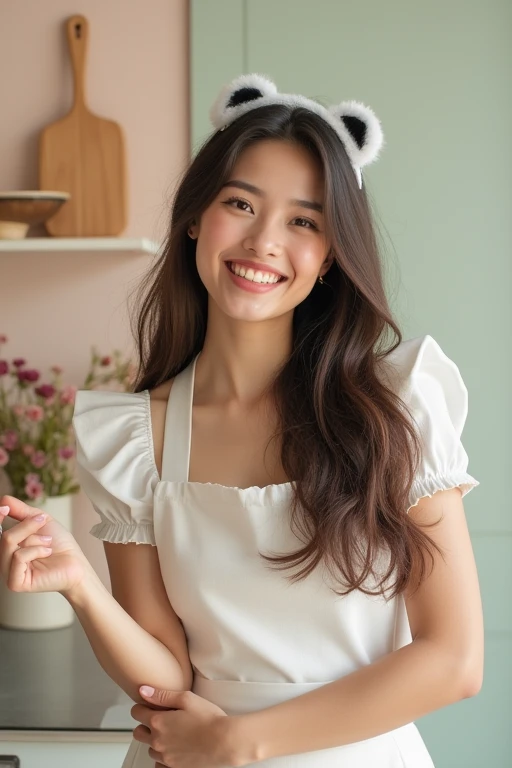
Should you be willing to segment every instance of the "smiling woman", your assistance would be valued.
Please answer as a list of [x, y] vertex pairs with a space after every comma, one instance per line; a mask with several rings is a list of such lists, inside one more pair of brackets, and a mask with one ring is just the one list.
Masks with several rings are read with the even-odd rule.
[[[468, 472], [468, 458], [460, 439], [467, 413], [467, 392], [457, 367], [429, 335], [404, 341], [388, 305], [361, 168], [376, 157], [382, 140], [379, 123], [369, 108], [350, 102], [329, 110], [303, 97], [278, 93], [274, 84], [258, 76], [243, 76], [223, 90], [212, 111], [216, 131], [194, 158], [176, 193], [165, 249], [143, 285], [136, 327], [141, 367], [135, 393], [80, 392], [74, 413], [80, 479], [101, 519], [91, 532], [104, 541], [115, 600], [97, 585], [82, 557], [64, 537], [67, 549], [44, 557], [45, 583], [58, 590], [63, 571], [75, 577], [62, 588], [77, 612], [103, 667], [138, 703], [132, 712], [140, 722], [124, 768], [150, 768], [155, 762], [175, 768], [216, 768], [259, 763], [266, 768], [432, 768], [432, 760], [412, 720], [478, 692], [482, 675], [482, 615], [475, 567], [461, 497], [479, 483]], [[1, 554], [4, 572], [15, 562], [11, 584], [22, 584], [35, 527], [17, 507], [20, 524]], [[156, 713], [141, 702], [140, 685], [171, 689], [148, 702], [167, 709]]]

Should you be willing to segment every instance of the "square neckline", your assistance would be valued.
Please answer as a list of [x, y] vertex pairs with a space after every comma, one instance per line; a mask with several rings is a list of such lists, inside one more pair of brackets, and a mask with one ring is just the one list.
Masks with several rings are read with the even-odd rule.
[[[175, 377], [167, 399], [164, 431], [162, 465], [162, 471], [158, 472], [154, 458], [154, 442], [151, 418], [149, 389], [145, 389], [147, 405], [148, 431], [152, 456], [159, 483], [195, 487], [199, 489], [220, 489], [224, 492], [234, 492], [240, 495], [254, 495], [274, 498], [280, 492], [291, 491], [293, 486], [292, 480], [281, 483], [273, 483], [262, 486], [254, 485], [246, 487], [232, 486], [214, 482], [191, 481], [189, 469], [190, 449], [192, 430], [192, 412], [196, 363], [201, 353], [198, 353], [192, 361]], [[171, 417], [176, 409], [176, 391], [175, 386], [179, 377], [183, 377], [180, 381], [186, 384], [188, 406], [185, 410], [186, 418], [186, 430], [185, 441], [188, 447], [186, 462], [187, 469], [185, 475], [185, 479], [179, 480], [171, 480], [164, 477], [165, 471], [164, 458], [167, 454], [166, 445]], [[182, 392], [178, 389], [178, 394]]]

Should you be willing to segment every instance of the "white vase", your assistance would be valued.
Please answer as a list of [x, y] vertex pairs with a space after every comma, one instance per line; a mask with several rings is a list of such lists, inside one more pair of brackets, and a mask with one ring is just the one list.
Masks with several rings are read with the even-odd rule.
[[[55, 629], [70, 626], [73, 622], [75, 614], [71, 606], [63, 596], [56, 592], [42, 593], [18, 593], [8, 589], [3, 579], [0, 577], [0, 625], [11, 629], [24, 630], [36, 630]], [[50, 497], [37, 507], [51, 516], [69, 531], [72, 527], [71, 495]], [[4, 530], [11, 526], [11, 522], [8, 516], [4, 522]]]

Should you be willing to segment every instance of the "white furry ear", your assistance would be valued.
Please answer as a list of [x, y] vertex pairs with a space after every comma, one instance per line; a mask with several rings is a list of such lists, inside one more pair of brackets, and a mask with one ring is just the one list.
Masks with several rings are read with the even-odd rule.
[[258, 100], [277, 95], [277, 87], [272, 81], [261, 75], [255, 74], [249, 74], [240, 76], [224, 87], [214, 103], [210, 111], [210, 119], [215, 128], [220, 129], [224, 127], [237, 117], [239, 113], [246, 111], [247, 105], [250, 101], [256, 108]]
[[349, 101], [329, 108], [329, 112], [339, 123], [339, 129], [345, 148], [353, 166], [360, 168], [374, 161], [378, 156], [384, 142], [384, 138], [379, 120], [371, 109], [359, 102]]

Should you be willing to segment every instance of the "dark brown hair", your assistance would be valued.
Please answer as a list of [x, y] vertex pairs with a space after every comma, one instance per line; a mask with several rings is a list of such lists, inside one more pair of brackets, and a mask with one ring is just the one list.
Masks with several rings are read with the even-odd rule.
[[[387, 355], [402, 342], [402, 335], [390, 311], [383, 284], [381, 264], [366, 192], [361, 190], [340, 139], [325, 121], [307, 109], [274, 104], [250, 111], [206, 141], [183, 175], [175, 196], [169, 228], [163, 252], [143, 282], [135, 328], [140, 361], [136, 391], [151, 389], [180, 373], [202, 349], [206, 332], [208, 294], [198, 275], [195, 258], [196, 243], [186, 234], [192, 220], [198, 220], [226, 182], [240, 154], [252, 143], [266, 139], [294, 142], [306, 148], [322, 166], [325, 186], [324, 206], [326, 233], [335, 260], [321, 285], [317, 284], [294, 312], [292, 354], [275, 377], [272, 392], [281, 428], [273, 438], [280, 439], [282, 466], [293, 483], [292, 526], [304, 546], [290, 555], [261, 555], [277, 568], [300, 568], [289, 577], [292, 581], [303, 579], [322, 561], [335, 581], [336, 593], [342, 595], [357, 589], [367, 594], [381, 594], [390, 599], [412, 584], [420, 585], [426, 571], [425, 555], [438, 547], [407, 514], [409, 493], [420, 458], [420, 443], [403, 402], [378, 372]], [[385, 335], [394, 332], [395, 344], [384, 346]], [[384, 553], [386, 561], [383, 571], [376, 568]]]

